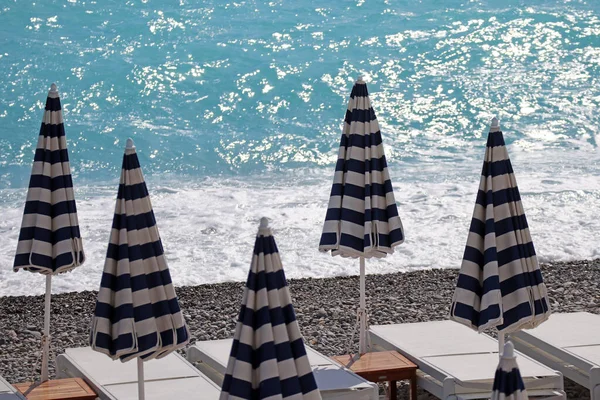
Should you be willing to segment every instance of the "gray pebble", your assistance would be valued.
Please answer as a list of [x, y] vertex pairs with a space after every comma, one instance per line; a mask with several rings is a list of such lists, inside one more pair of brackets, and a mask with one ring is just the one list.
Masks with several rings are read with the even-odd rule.
[[[353, 343], [349, 343], [355, 328], [359, 284], [357, 276], [321, 279], [306, 279], [288, 280], [298, 321], [307, 343], [328, 356], [343, 354], [349, 350], [356, 351], [358, 338], [355, 333]], [[433, 269], [406, 273], [367, 276], [367, 302], [371, 325], [447, 319], [449, 308], [459, 270], [439, 270]], [[0, 297], [0, 341], [0, 374], [11, 382], [21, 382], [39, 379], [41, 336], [40, 330], [43, 325], [43, 296], [18, 296], [14, 297]], [[224, 339], [233, 335], [239, 311], [244, 285], [241, 281], [177, 288], [177, 294], [192, 337], [201, 340]], [[587, 311], [600, 314], [600, 260], [542, 265], [542, 272], [549, 291], [553, 312]], [[51, 348], [51, 360], [69, 347], [88, 346], [90, 322], [98, 292], [88, 291], [53, 295], [52, 299]], [[589, 400], [589, 391], [565, 378], [565, 387], [569, 399]], [[399, 398], [409, 398], [407, 385], [398, 383]], [[419, 388], [418, 400], [430, 400], [434, 398]], [[54, 377], [54, 363], [50, 362], [50, 376]]]
[[28, 330], [24, 330], [23, 333], [30, 335], [36, 338], [37, 339], [41, 339], [42, 335], [40, 332]]

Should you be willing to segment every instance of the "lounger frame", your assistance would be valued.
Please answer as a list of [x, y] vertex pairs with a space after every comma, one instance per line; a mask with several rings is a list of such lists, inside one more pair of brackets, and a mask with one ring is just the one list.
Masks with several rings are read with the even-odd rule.
[[[489, 371], [492, 379], [488, 381], [468, 381], [464, 382], [423, 358], [435, 358], [435, 356], [422, 358], [414, 356], [408, 348], [403, 348], [384, 337], [371, 330], [370, 335], [374, 348], [382, 350], [396, 350], [418, 365], [417, 378], [417, 385], [440, 399], [449, 400], [489, 399], [492, 391], [493, 379], [493, 371]], [[524, 377], [525, 384], [530, 398], [534, 397], [540, 399], [566, 399], [563, 383], [563, 375], [558, 371], [553, 371], [556, 375], [543, 377]], [[498, 352], [487, 352], [485, 353], [465, 353], [464, 357], [475, 356], [490, 356], [498, 357]], [[518, 358], [527, 358], [533, 362], [537, 362], [523, 354], [518, 354]], [[489, 340], [496, 340], [486, 335]]]
[[0, 400], [21, 400], [21, 399], [25, 400], [25, 397], [20, 393], [9, 383], [0, 375]]
[[[517, 350], [546, 365], [561, 372], [564, 376], [585, 387], [590, 390], [590, 396], [592, 400], [600, 400], [600, 366], [589, 360], [568, 350], [568, 348], [559, 347], [552, 345], [545, 341], [535, 336], [533, 332], [525, 331], [521, 331], [510, 336]], [[600, 347], [600, 332], [598, 332], [598, 344], [588, 344], [570, 347]], [[593, 318], [600, 318], [600, 317], [594, 314], [584, 313], [589, 315]], [[571, 314], [585, 314], [583, 313], [568, 313]], [[574, 325], [572, 329], [578, 329]]]
[[[164, 394], [160, 394], [161, 391], [169, 391], [169, 385], [177, 385], [185, 395], [177, 394], [170, 392], [173, 396], [177, 395], [177, 400], [189, 400], [198, 398], [197, 387], [211, 390], [202, 394], [202, 399], [215, 400], [219, 399], [220, 389], [210, 378], [205, 376], [183, 357], [175, 352], [167, 356], [169, 360], [165, 359], [148, 361], [148, 363], [166, 362], [165, 377], [161, 377], [162, 372], [158, 374], [156, 373], [158, 366], [146, 367], [146, 397], [154, 393], [155, 397], [162, 399]], [[123, 374], [130, 376], [121, 380], [111, 377], [102, 377], [103, 373], [99, 372], [95, 376], [80, 363], [84, 363], [80, 355], [76, 356], [69, 351], [83, 351], [82, 347], [75, 349], [67, 349], [65, 353], [58, 356], [56, 360], [57, 370], [57, 377], [81, 377], [95, 391], [100, 400], [110, 400], [137, 399], [137, 380], [128, 373]], [[87, 348], [91, 354], [103, 356], [110, 362], [107, 357]], [[136, 365], [136, 361], [128, 361], [134, 365]], [[161, 366], [158, 371], [162, 371], [165, 367]], [[112, 361], [120, 365], [121, 361]], [[106, 372], [106, 367], [100, 369]], [[110, 382], [101, 382], [103, 379]], [[86, 358], [88, 363], [91, 358]], [[154, 373], [150, 372], [153, 368]]]
[[[341, 374], [344, 379], [350, 378], [354, 385], [361, 385], [358, 387], [341, 389], [327, 390], [321, 390], [321, 395], [324, 400], [379, 400], [378, 393], [379, 390], [377, 384], [368, 381], [354, 373], [335, 361], [317, 352], [310, 347], [306, 347], [311, 361], [311, 366], [316, 374], [317, 380], [321, 377], [328, 377], [330, 375], [340, 376], [340, 370], [345, 371]], [[217, 355], [222, 355], [222, 349], [226, 348], [228, 357], [231, 344], [231, 339], [218, 340], [198, 342], [187, 349], [186, 356], [189, 361], [195, 364], [200, 371], [215, 382], [220, 385], [223, 379], [226, 366], [223, 365], [223, 359]], [[199, 344], [206, 346], [212, 344], [211, 349], [200, 349]]]

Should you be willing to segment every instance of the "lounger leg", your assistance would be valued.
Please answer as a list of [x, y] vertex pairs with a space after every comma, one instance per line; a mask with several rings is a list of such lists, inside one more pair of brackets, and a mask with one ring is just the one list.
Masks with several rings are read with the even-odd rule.
[[590, 394], [591, 400], [600, 400], [600, 368], [596, 367], [592, 367], [589, 372], [589, 377], [590, 381], [589, 382]]
[[456, 400], [455, 389], [456, 391], [455, 386], [453, 378], [449, 377], [446, 377], [443, 382], [442, 395], [442, 399], [447, 400]]
[[397, 400], [397, 381], [389, 381], [389, 400]]
[[591, 400], [599, 400], [600, 398], [600, 385], [595, 385], [597, 386], [592, 387], [590, 391], [590, 396]]

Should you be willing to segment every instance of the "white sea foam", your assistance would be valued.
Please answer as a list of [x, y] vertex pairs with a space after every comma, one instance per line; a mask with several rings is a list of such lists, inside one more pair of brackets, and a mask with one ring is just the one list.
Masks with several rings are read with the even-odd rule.
[[[177, 286], [229, 281], [241, 281], [246, 278], [259, 217], [270, 217], [288, 278], [321, 277], [358, 274], [357, 260], [336, 258], [318, 252], [317, 248], [331, 184], [331, 168], [290, 172], [285, 178], [280, 174], [245, 179], [205, 180], [201, 183], [162, 185], [150, 177], [148, 184], [158, 224], [174, 282]], [[433, 160], [416, 165], [399, 163], [391, 166], [394, 188], [407, 239], [394, 255], [381, 260], [368, 260], [367, 273], [382, 273], [424, 268], [459, 268], [471, 218], [483, 154], [461, 161]], [[536, 249], [541, 261], [562, 261], [600, 257], [597, 234], [600, 230], [600, 220], [596, 217], [600, 206], [599, 158], [597, 152], [560, 152], [524, 152], [513, 146], [511, 155]], [[54, 293], [98, 289], [112, 218], [117, 187], [80, 187], [76, 192], [80, 222], [87, 259], [83, 267], [53, 279]], [[25, 190], [1, 190], [3, 217], [0, 226], [0, 295], [41, 294], [44, 289], [43, 276], [22, 271], [14, 274], [11, 269], [21, 219]]]

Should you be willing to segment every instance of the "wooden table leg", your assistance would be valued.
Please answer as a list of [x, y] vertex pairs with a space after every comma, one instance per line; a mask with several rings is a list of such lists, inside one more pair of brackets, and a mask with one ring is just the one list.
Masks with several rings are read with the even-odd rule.
[[389, 400], [397, 400], [397, 382], [395, 381], [389, 381]]
[[410, 380], [410, 400], [417, 400], [417, 383], [416, 374], [412, 376]]

